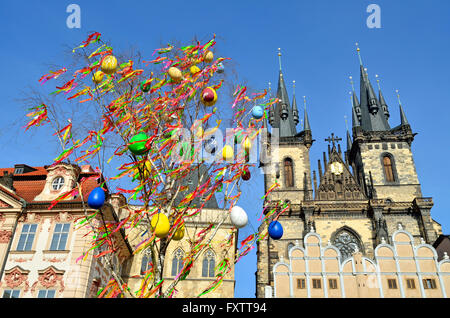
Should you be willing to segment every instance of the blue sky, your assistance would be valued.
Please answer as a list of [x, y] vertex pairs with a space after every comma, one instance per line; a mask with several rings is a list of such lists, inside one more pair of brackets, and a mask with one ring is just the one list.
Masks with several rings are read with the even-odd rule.
[[[295, 79], [297, 98], [306, 95], [308, 102], [308, 111], [313, 137], [316, 141], [311, 149], [312, 168], [317, 169], [317, 160], [326, 149], [325, 139], [333, 132], [340, 137], [345, 137], [344, 115], [351, 119], [350, 89], [349, 76], [354, 76], [355, 86], [359, 88], [359, 66], [354, 43], [359, 42], [363, 59], [373, 85], [376, 89], [375, 73], [380, 76], [382, 90], [391, 112], [390, 124], [394, 128], [399, 122], [398, 104], [394, 90], [399, 89], [404, 110], [414, 132], [418, 133], [413, 144], [414, 159], [424, 195], [434, 197], [433, 218], [442, 225], [444, 233], [450, 233], [450, 199], [447, 182], [450, 178], [449, 166], [445, 162], [450, 156], [450, 140], [448, 130], [450, 115], [450, 78], [448, 74], [450, 67], [450, 1], [410, 1], [313, 0], [305, 1], [167, 1], [59, 1], [0, 1], [2, 75], [0, 79], [1, 116], [0, 121], [0, 167], [10, 167], [17, 163], [39, 166], [51, 163], [57, 155], [57, 144], [47, 131], [26, 133], [17, 122], [25, 117], [25, 110], [17, 101], [26, 87], [39, 85], [37, 80], [50, 69], [47, 64], [63, 64], [65, 59], [61, 54], [66, 44], [72, 48], [85, 39], [89, 32], [98, 31], [115, 46], [123, 47], [134, 46], [150, 54], [162, 44], [173, 40], [188, 41], [195, 35], [208, 41], [214, 32], [217, 36], [218, 45], [223, 55], [232, 58], [242, 81], [257, 89], [267, 88], [269, 82], [276, 88], [278, 70], [277, 49], [281, 47], [283, 71], [291, 94], [291, 82]], [[243, 238], [259, 226], [257, 219], [263, 206], [260, 198], [263, 194], [262, 175], [255, 174], [242, 190], [247, 192], [240, 203], [250, 217], [250, 225], [241, 231]], [[254, 249], [236, 268], [236, 297], [254, 297], [255, 289], [256, 254]], [[81, 29], [68, 29], [66, 8], [71, 2], [81, 6]], [[369, 29], [366, 24], [367, 5], [377, 3], [381, 9], [381, 29]]]

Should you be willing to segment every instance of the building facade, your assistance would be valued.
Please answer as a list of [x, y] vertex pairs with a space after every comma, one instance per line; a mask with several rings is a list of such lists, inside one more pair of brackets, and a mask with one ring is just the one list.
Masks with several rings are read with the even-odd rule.
[[[110, 262], [104, 257], [96, 257], [103, 249], [95, 249], [90, 251], [93, 235], [88, 226], [81, 226], [78, 221], [86, 217], [84, 206], [88, 216], [96, 211], [86, 206], [89, 193], [103, 181], [102, 177], [92, 170], [89, 165], [79, 167], [71, 164], [62, 163], [54, 166], [32, 167], [21, 164], [11, 168], [0, 169], [0, 214], [0, 297], [9, 298], [97, 298], [99, 289], [105, 286], [112, 277], [112, 269], [127, 283], [133, 293], [137, 291], [150, 261], [146, 252], [133, 254], [149, 224], [143, 222], [140, 227], [115, 232], [112, 237], [112, 243], [116, 251], [112, 256]], [[220, 259], [227, 258], [234, 264], [235, 238], [236, 232], [228, 218], [218, 230], [209, 247], [199, 256], [199, 260], [187, 278], [179, 283], [175, 297], [195, 297], [216, 280], [215, 268]], [[205, 226], [217, 221], [224, 211], [217, 208], [217, 201], [197, 216], [186, 222], [186, 235], [182, 240], [171, 242], [168, 247], [163, 276], [165, 284], [169, 284], [181, 267], [185, 253], [190, 246], [189, 239]], [[90, 221], [97, 227], [102, 221], [117, 223], [123, 220], [137, 206], [129, 206], [124, 196], [115, 194], [107, 194], [107, 201], [101, 210], [103, 218], [98, 215]], [[224, 279], [222, 285], [205, 297], [234, 297], [234, 268]], [[80, 193], [68, 197], [50, 209], [53, 200], [62, 194], [73, 189], [83, 178], [87, 178]], [[230, 241], [229, 246], [224, 246], [224, 241]]]
[[[279, 74], [277, 95], [279, 102], [269, 110], [269, 121], [272, 134], [276, 128], [280, 137], [277, 149], [268, 142], [262, 145], [266, 156], [271, 159], [269, 164], [261, 164], [265, 172], [265, 190], [277, 182], [280, 186], [267, 196], [264, 206], [268, 212], [282, 203], [288, 203], [290, 208], [277, 218], [284, 228], [283, 238], [276, 240], [269, 237], [258, 242], [256, 284], [256, 297], [448, 297], [450, 290], [448, 279], [450, 265], [448, 259], [438, 261], [436, 251], [432, 245], [442, 233], [441, 225], [431, 218], [432, 198], [423, 196], [413, 157], [412, 147], [415, 134], [412, 130], [401, 103], [399, 107], [401, 123], [393, 128], [389, 123], [389, 109], [381, 91], [376, 95], [360, 57], [360, 98], [353, 89], [352, 134], [347, 130], [347, 149], [342, 151], [339, 138], [333, 134], [325, 140], [329, 142], [327, 151], [323, 153], [323, 159], [318, 161], [317, 171], [311, 171], [310, 150], [313, 143], [311, 126], [305, 108], [302, 131], [298, 132], [299, 114], [295, 97], [290, 104], [281, 68]], [[407, 286], [414, 286], [415, 291], [408, 290]], [[264, 222], [259, 230], [266, 227]]]

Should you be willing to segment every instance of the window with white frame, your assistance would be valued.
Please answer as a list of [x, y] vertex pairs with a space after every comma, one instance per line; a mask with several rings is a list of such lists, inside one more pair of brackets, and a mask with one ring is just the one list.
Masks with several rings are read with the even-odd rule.
[[18, 251], [30, 251], [32, 248], [33, 243], [37, 227], [37, 224], [23, 224], [22, 231], [22, 232], [19, 238], [19, 242], [17, 248]]
[[53, 190], [57, 190], [61, 189], [64, 184], [65, 181], [63, 177], [59, 176], [60, 177], [57, 177], [53, 180], [52, 185]]
[[55, 296], [55, 290], [43, 289], [44, 290], [39, 290], [38, 296], [36, 297], [41, 298], [54, 298]]
[[50, 248], [50, 250], [65, 250], [68, 236], [69, 235], [70, 227], [70, 223], [56, 223]]
[[20, 292], [20, 290], [6, 289], [3, 294], [3, 298], [19, 298]]

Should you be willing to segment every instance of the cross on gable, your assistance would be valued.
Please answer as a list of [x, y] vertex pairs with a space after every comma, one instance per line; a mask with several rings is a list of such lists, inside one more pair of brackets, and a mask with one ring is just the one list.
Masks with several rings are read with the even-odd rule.
[[334, 133], [331, 133], [331, 137], [326, 138], [325, 141], [329, 141], [327, 142], [332, 143], [332, 147], [335, 148], [335, 142], [343, 141], [341, 140], [343, 139], [336, 136], [335, 138]]

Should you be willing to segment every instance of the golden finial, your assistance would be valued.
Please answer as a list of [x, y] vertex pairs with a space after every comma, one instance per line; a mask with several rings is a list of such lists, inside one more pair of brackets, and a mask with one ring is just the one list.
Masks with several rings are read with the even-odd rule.
[[295, 82], [297, 81], [293, 80], [293, 93], [295, 96]]
[[306, 96], [303, 96], [304, 104], [304, 108], [306, 112]]
[[363, 65], [362, 60], [360, 53], [360, 50], [358, 42], [355, 43], [357, 50], [358, 57], [359, 59], [360, 65]]
[[347, 117], [345, 114], [344, 116], [346, 127], [347, 132], [348, 130], [348, 124]]

